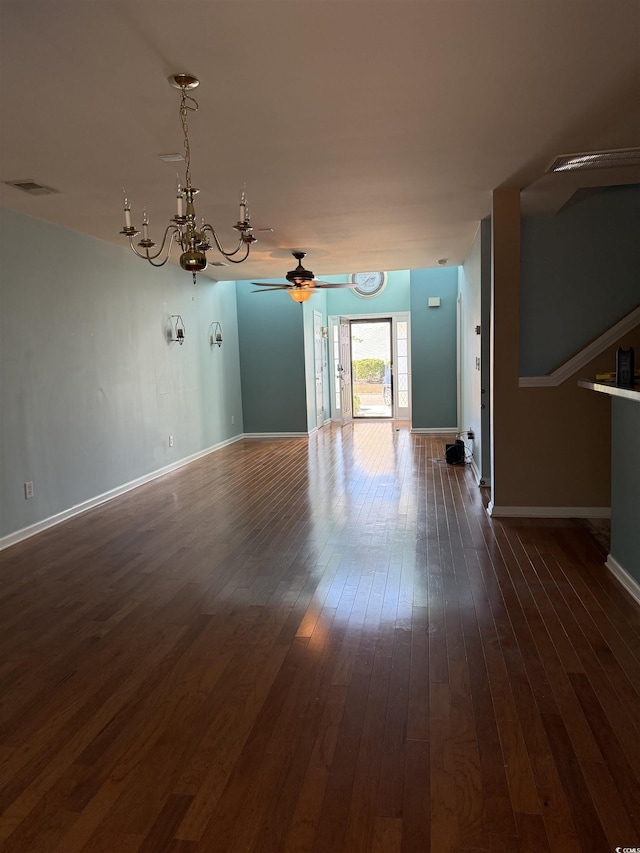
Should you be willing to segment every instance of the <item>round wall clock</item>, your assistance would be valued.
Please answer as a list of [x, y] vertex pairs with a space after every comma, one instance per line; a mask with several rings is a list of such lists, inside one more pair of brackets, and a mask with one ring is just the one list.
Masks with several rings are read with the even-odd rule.
[[355, 294], [363, 298], [370, 298], [378, 295], [385, 288], [387, 281], [387, 272], [369, 272], [367, 273], [354, 273], [351, 277], [351, 281], [355, 286], [353, 290]]

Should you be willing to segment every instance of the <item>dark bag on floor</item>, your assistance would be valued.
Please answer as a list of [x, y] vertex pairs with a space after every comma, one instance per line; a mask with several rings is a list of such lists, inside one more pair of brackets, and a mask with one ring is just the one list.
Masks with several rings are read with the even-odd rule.
[[465, 460], [465, 449], [464, 442], [457, 438], [454, 444], [446, 444], [445, 458], [447, 463], [452, 464], [462, 464]]

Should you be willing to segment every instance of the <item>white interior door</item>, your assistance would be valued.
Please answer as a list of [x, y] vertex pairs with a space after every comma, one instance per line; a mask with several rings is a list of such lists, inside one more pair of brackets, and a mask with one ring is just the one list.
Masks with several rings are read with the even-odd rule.
[[315, 372], [316, 427], [321, 428], [324, 424], [325, 416], [324, 393], [325, 346], [325, 342], [322, 336], [322, 316], [320, 312], [314, 311], [314, 350]]
[[351, 344], [350, 323], [349, 318], [344, 317], [340, 317], [339, 324], [339, 350], [340, 354], [338, 368], [340, 382], [341, 423], [344, 425], [352, 419], [352, 398], [351, 375]]

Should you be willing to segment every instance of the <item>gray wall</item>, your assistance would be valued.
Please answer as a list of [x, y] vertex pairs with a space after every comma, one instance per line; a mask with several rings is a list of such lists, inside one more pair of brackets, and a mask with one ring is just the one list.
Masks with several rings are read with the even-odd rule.
[[[121, 248], [2, 209], [0, 227], [0, 391], [3, 399], [0, 415], [0, 538], [65, 512], [242, 434], [254, 432], [306, 432], [316, 424], [313, 388], [313, 308], [321, 310], [326, 323], [329, 295], [317, 296], [301, 307], [285, 293], [251, 294], [251, 283], [215, 282], [201, 276], [195, 289], [189, 276], [172, 265], [157, 269], [134, 257], [126, 245]], [[449, 427], [455, 423], [455, 270], [427, 270], [412, 274], [419, 295], [412, 315], [413, 355], [413, 395], [421, 413], [416, 426]], [[334, 291], [341, 312], [356, 313], [409, 310], [409, 273], [391, 273], [388, 288], [377, 300], [360, 300], [350, 292]], [[171, 314], [181, 314], [187, 331], [184, 346], [166, 342], [166, 325]], [[421, 292], [444, 295], [443, 307], [430, 316], [422, 306]], [[213, 320], [223, 324], [223, 347], [210, 347], [208, 331]], [[35, 498], [25, 501], [23, 483], [33, 481]]]
[[[414, 428], [448, 429], [457, 428], [457, 313], [458, 267], [444, 268], [411, 271], [410, 278], [412, 389], [412, 423]], [[439, 297], [442, 304], [437, 308], [428, 308], [428, 297]]]
[[[121, 248], [2, 209], [0, 229], [0, 316], [0, 387], [2, 395], [0, 457], [0, 537], [22, 529], [242, 433], [242, 413], [235, 294], [233, 287], [201, 278], [196, 289], [187, 274], [172, 266], [155, 269]], [[184, 345], [166, 343], [165, 326], [169, 314], [182, 314], [187, 333]], [[207, 332], [213, 320], [223, 323], [223, 347], [210, 349]], [[22, 488], [25, 481], [33, 481], [35, 497], [27, 502]], [[175, 435], [175, 445], [169, 448], [168, 434]]]
[[640, 402], [616, 398], [612, 398], [611, 487], [611, 554], [621, 567], [640, 584], [640, 453], [637, 448], [640, 437]]
[[543, 375], [556, 367], [640, 304], [640, 185], [611, 188], [571, 205], [555, 215], [523, 218], [521, 232], [520, 355], [520, 372], [522, 376]]

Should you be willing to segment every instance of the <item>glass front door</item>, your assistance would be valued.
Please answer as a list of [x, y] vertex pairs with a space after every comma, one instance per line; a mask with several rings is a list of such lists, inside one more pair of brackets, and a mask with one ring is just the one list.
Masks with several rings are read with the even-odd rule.
[[351, 320], [351, 365], [352, 387], [352, 409], [354, 418], [392, 418], [394, 397], [392, 359], [392, 322], [390, 318], [381, 320]]

